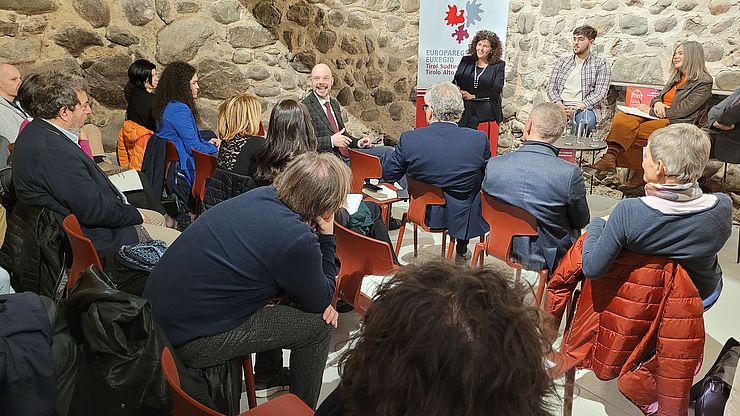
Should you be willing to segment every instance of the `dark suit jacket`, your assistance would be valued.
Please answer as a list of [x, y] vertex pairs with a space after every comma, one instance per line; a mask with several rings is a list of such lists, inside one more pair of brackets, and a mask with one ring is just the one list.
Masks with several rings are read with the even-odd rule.
[[545, 267], [552, 271], [557, 265], [560, 259], [574, 243], [581, 229], [587, 225], [590, 219], [581, 169], [576, 165], [557, 158], [557, 149], [545, 143], [531, 141], [524, 143], [520, 149], [491, 159], [487, 165], [482, 187], [484, 191], [501, 201], [521, 208], [530, 213], [537, 221], [538, 237], [533, 239], [526, 237], [515, 237], [512, 250], [525, 267], [530, 270], [540, 270]]
[[501, 61], [490, 64], [480, 76], [477, 90], [474, 86], [474, 75], [477, 57], [471, 55], [463, 56], [456, 72], [453, 82], [463, 90], [476, 96], [476, 98], [488, 98], [490, 101], [475, 101], [465, 100], [465, 112], [462, 118], [465, 119], [467, 114], [471, 111], [472, 107], [476, 107], [478, 115], [478, 121], [482, 122], [487, 121], [495, 121], [500, 124], [503, 120], [501, 102], [501, 95], [504, 84], [505, 63]]
[[36, 118], [20, 133], [13, 152], [13, 181], [18, 199], [28, 205], [45, 207], [52, 211], [60, 224], [65, 216], [71, 213], [76, 215], [85, 235], [91, 240], [100, 254], [105, 255], [110, 248], [116, 248], [123, 244], [133, 244], [138, 242], [137, 232], [134, 225], [143, 223], [141, 215], [135, 207], [124, 203], [119, 193], [94, 161], [58, 129], [42, 119]]
[[426, 127], [403, 133], [390, 159], [383, 167], [383, 178], [390, 183], [398, 180], [405, 174], [416, 180], [441, 188], [445, 194], [446, 206], [433, 206], [427, 214], [427, 225], [433, 228], [447, 228], [451, 236], [460, 239], [467, 239], [485, 234], [489, 227], [481, 215], [480, 190], [483, 170], [490, 155], [488, 140], [483, 132], [457, 126], [451, 123], [435, 122]]
[[[303, 104], [307, 107], [311, 118], [317, 140], [317, 151], [322, 152], [327, 152], [331, 151], [337, 153], [336, 149], [332, 146], [331, 137], [335, 132], [333, 132], [325, 111], [324, 106], [323, 108], [312, 90], [303, 100]], [[330, 102], [338, 127], [341, 131], [345, 126], [341, 114], [341, 109], [337, 100], [331, 97]], [[344, 135], [349, 137], [353, 140], [349, 147], [356, 148], [358, 140], [345, 131]]]

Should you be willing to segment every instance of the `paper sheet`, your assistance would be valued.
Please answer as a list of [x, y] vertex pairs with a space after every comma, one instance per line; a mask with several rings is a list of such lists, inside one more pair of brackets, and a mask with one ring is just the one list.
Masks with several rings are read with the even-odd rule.
[[347, 210], [351, 216], [358, 211], [360, 203], [362, 202], [363, 194], [348, 194], [346, 198]]
[[624, 106], [622, 105], [617, 105], [617, 109], [625, 113], [645, 118], [652, 119], [659, 119], [656, 117], [654, 117], [649, 114], [642, 111], [636, 108]]
[[377, 292], [380, 286], [381, 285], [391, 278], [391, 276], [367, 275], [363, 279], [361, 285], [360, 291], [365, 295], [372, 299], [374, 299]]
[[143, 187], [138, 174], [136, 170], [131, 169], [108, 177], [109, 179], [117, 189], [123, 193], [131, 191], [139, 190], [143, 189]]

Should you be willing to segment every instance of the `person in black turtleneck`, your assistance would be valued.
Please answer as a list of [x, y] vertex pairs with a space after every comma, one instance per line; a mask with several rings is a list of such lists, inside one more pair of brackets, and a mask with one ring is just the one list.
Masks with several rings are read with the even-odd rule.
[[155, 64], [144, 59], [140, 59], [131, 64], [128, 71], [129, 82], [125, 90], [126, 98], [128, 103], [126, 111], [126, 119], [134, 122], [153, 131], [156, 131], [156, 124], [151, 110], [152, 106], [153, 94], [159, 79]]

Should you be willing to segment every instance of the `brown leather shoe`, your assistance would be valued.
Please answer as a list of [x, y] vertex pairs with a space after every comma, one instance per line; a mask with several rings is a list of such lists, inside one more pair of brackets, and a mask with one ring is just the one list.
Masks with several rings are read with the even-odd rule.
[[646, 183], [643, 178], [643, 171], [639, 171], [634, 173], [630, 179], [624, 184], [619, 186], [618, 189], [623, 192], [629, 191], [637, 189], [644, 187]]
[[610, 153], [607, 153], [598, 161], [592, 165], [585, 166], [583, 170], [586, 171], [588, 170], [598, 172], [602, 172], [606, 171], [611, 172], [616, 172], [616, 156]]

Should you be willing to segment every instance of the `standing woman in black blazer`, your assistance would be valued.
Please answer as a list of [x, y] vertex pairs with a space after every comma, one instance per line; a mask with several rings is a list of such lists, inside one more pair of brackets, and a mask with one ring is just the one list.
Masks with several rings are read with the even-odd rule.
[[504, 83], [504, 75], [505, 63], [501, 60], [502, 52], [502, 45], [498, 36], [493, 31], [483, 30], [476, 33], [471, 42], [466, 55], [462, 57], [453, 81], [461, 90], [464, 101], [464, 111], [458, 126], [477, 129], [479, 123], [493, 121], [498, 124], [502, 123], [501, 94]]

